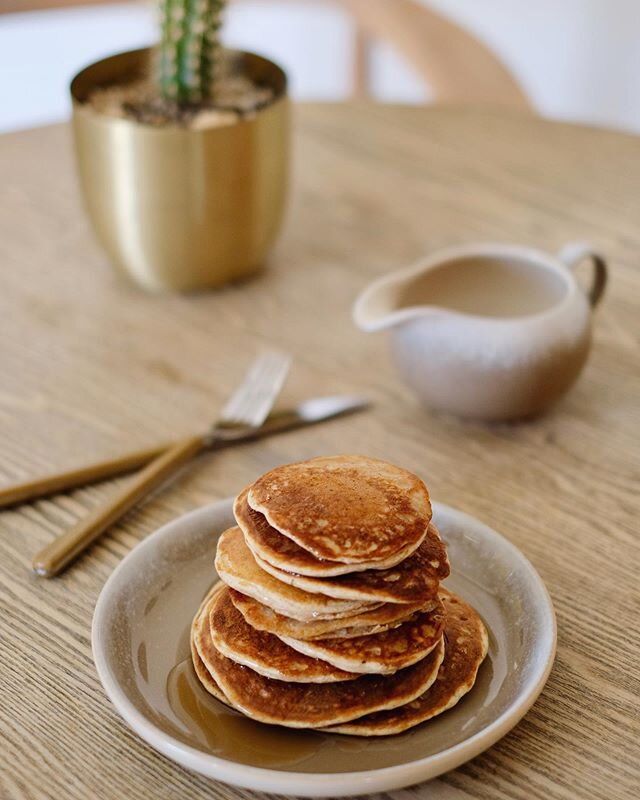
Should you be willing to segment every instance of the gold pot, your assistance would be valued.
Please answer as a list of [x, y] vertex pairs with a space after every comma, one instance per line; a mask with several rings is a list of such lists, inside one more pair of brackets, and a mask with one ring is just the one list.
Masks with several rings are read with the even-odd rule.
[[110, 117], [95, 110], [86, 100], [95, 89], [129, 82], [148, 73], [150, 50], [142, 49], [112, 56], [83, 69], [71, 83], [74, 137], [83, 196], [96, 233], [114, 263], [139, 284], [151, 290], [179, 290], [218, 285], [258, 271], [281, 226], [287, 185], [289, 158], [289, 107], [286, 76], [277, 65], [253, 53], [240, 54], [245, 71], [258, 82], [275, 88], [275, 100], [250, 117], [225, 126], [196, 129], [174, 125], [159, 128], [124, 118]]

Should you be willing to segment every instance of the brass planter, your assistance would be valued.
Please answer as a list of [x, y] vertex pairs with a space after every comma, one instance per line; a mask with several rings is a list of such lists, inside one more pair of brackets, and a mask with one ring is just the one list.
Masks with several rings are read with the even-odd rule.
[[119, 54], [95, 63], [81, 71], [71, 83], [74, 137], [81, 184], [87, 208], [97, 235], [114, 263], [137, 283], [151, 290], [179, 290], [218, 285], [258, 271], [281, 226], [286, 194], [289, 160], [289, 108], [285, 74], [277, 65], [257, 55], [243, 52], [242, 59], [246, 72], [260, 82], [274, 86], [275, 100], [252, 116], [227, 126], [196, 129], [174, 126], [160, 128], [98, 113], [86, 100], [95, 88], [128, 82], [148, 72], [150, 50], [144, 49]]

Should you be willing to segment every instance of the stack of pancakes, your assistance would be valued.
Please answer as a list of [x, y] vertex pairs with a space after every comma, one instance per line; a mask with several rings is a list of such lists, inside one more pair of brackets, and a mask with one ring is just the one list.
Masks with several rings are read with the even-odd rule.
[[439, 585], [450, 571], [445, 547], [432, 521], [428, 491], [421, 479], [401, 468], [362, 456], [337, 456], [283, 466], [267, 473], [238, 495], [233, 508], [238, 526], [225, 531], [219, 539], [215, 565], [221, 580], [205, 599], [192, 624], [192, 653], [195, 670], [203, 686], [218, 699], [258, 721], [292, 727], [322, 729], [354, 735], [383, 735], [401, 732], [450, 708], [473, 686], [479, 666], [487, 653], [487, 633], [476, 611]]

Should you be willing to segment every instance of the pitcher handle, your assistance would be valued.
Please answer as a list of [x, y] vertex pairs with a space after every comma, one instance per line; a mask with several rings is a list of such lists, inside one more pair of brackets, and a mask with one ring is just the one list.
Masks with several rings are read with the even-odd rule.
[[575, 242], [564, 245], [556, 256], [573, 272], [584, 260], [589, 260], [593, 267], [593, 278], [591, 286], [587, 293], [587, 297], [591, 307], [595, 308], [602, 298], [608, 281], [608, 270], [606, 261], [601, 255], [597, 253], [590, 244], [579, 242]]

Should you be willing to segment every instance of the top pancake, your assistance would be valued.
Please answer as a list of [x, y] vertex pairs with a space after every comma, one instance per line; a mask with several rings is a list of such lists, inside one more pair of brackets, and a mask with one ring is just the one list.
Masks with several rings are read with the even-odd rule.
[[[431, 550], [430, 561], [434, 563], [438, 558], [437, 548], [442, 551], [443, 545], [436, 532], [435, 538], [432, 534], [435, 528], [430, 525], [424, 540], [413, 542], [392, 555], [378, 561], [358, 564], [340, 562], [318, 558], [288, 537], [283, 535], [270, 525], [263, 514], [251, 508], [248, 503], [249, 486], [237, 496], [234, 505], [234, 514], [238, 525], [243, 531], [246, 543], [256, 557], [278, 569], [305, 576], [320, 578], [333, 577], [368, 570], [383, 570], [392, 568], [411, 556], [425, 541]], [[445, 552], [442, 563], [432, 564], [442, 579], [448, 575], [448, 563]]]
[[424, 537], [431, 518], [431, 509], [428, 492], [423, 482], [410, 472], [382, 461], [355, 455], [318, 458], [277, 468], [265, 474], [250, 487], [247, 500], [250, 507], [263, 514], [270, 525], [318, 558], [350, 564], [369, 564], [387, 559], [410, 547], [416, 548]]
[[460, 598], [444, 590], [441, 596], [446, 612], [445, 641], [445, 656], [438, 673], [436, 680], [424, 694], [405, 705], [394, 709], [366, 715], [351, 722], [330, 728], [330, 732], [366, 736], [381, 736], [399, 733], [430, 719], [454, 706], [474, 685], [479, 667], [486, 656], [488, 648], [488, 637], [486, 629], [480, 617], [474, 609]]

